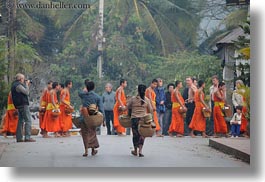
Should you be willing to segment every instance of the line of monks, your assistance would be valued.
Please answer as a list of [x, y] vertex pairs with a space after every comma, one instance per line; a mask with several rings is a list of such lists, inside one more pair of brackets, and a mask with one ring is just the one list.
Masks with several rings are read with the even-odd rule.
[[[223, 109], [226, 103], [226, 88], [224, 82], [219, 83], [218, 76], [213, 76], [212, 80], [213, 84], [211, 90], [211, 101], [213, 104], [213, 108], [210, 108], [205, 101], [205, 93], [204, 95], [205, 82], [202, 80], [199, 81], [198, 86], [194, 84], [191, 77], [186, 77], [186, 83], [188, 87], [188, 99], [184, 100], [180, 90], [183, 86], [181, 81], [176, 81], [174, 90], [171, 94], [172, 110], [172, 114], [171, 123], [169, 127], [168, 132], [169, 136], [173, 136], [175, 132], [177, 137], [184, 137], [184, 121], [187, 110], [186, 103], [195, 103], [195, 108], [193, 113], [192, 118], [188, 126], [190, 130], [190, 136], [194, 138], [195, 136], [194, 132], [201, 132], [203, 138], [207, 138], [206, 131], [206, 118], [202, 111], [205, 110], [208, 112], [212, 111], [214, 130], [213, 128], [214, 137], [219, 137], [220, 133], [222, 135], [228, 136], [228, 127], [226, 122], [224, 113]], [[120, 86], [116, 92], [116, 103], [114, 107], [114, 127], [116, 130], [118, 135], [125, 135], [125, 128], [121, 126], [118, 119], [120, 114], [125, 114], [125, 110], [126, 102], [126, 96], [123, 89], [127, 86], [126, 80], [120, 80]], [[154, 79], [151, 84], [146, 90], [145, 96], [150, 100], [153, 110], [153, 119], [156, 125], [156, 136], [160, 137], [164, 135], [161, 134], [161, 128], [159, 124], [156, 109], [156, 96], [155, 89], [158, 84], [158, 80]], [[243, 114], [242, 121], [240, 131], [244, 133], [247, 129], [247, 119]]]
[[[69, 131], [72, 127], [72, 114], [65, 112], [67, 108], [73, 109], [70, 100], [70, 90], [72, 87], [72, 80], [66, 80], [64, 88], [56, 82], [49, 81], [46, 88], [43, 91], [40, 100], [39, 124], [43, 137], [46, 138], [50, 137], [47, 132], [54, 132], [54, 137], [65, 136], [70, 136]], [[176, 81], [174, 90], [171, 94], [172, 108], [172, 117], [168, 132], [169, 136], [173, 136], [175, 132], [177, 137], [182, 137], [184, 134], [184, 123], [185, 113], [187, 110], [185, 103], [190, 101], [195, 102], [195, 108], [193, 116], [189, 126], [191, 130], [190, 136], [194, 137], [194, 131], [202, 132], [202, 137], [208, 137], [205, 132], [206, 130], [206, 119], [202, 112], [203, 108], [209, 111], [209, 107], [204, 100], [204, 92], [205, 84], [202, 80], [199, 84], [197, 89], [196, 85], [191, 84], [189, 88], [189, 97], [185, 102], [179, 90], [183, 87], [181, 81]], [[214, 103], [213, 111], [214, 125], [214, 137], [218, 134], [227, 134], [228, 132], [227, 126], [222, 109], [225, 103], [225, 85], [223, 82], [219, 83], [217, 78], [213, 78], [213, 89], [211, 94], [212, 100]], [[113, 109], [114, 117], [114, 127], [118, 135], [122, 136], [125, 135], [125, 128], [121, 126], [118, 119], [121, 114], [126, 114], [126, 103], [127, 105], [126, 95], [124, 91], [127, 85], [127, 80], [121, 79], [119, 88], [116, 91], [115, 98], [116, 102]], [[3, 127], [2, 132], [4, 135], [9, 132], [15, 135], [18, 121], [18, 113], [15, 108], [12, 101], [11, 93], [9, 93], [7, 110], [5, 115], [2, 119]], [[154, 91], [158, 84], [158, 82], [155, 78], [146, 90], [146, 97], [150, 100], [153, 110], [153, 118], [156, 125], [156, 136], [161, 137], [161, 128], [158, 121], [156, 110], [156, 95]], [[244, 117], [242, 121], [241, 131], [245, 131], [247, 122]], [[57, 93], [60, 93], [60, 103], [57, 98]]]
[[[40, 104], [39, 125], [41, 130], [41, 134], [42, 134], [44, 138], [49, 138], [48, 132], [54, 132], [54, 136], [57, 137], [63, 136], [64, 137], [70, 136], [69, 131], [72, 127], [72, 114], [66, 112], [66, 109], [69, 108], [73, 109], [73, 106], [71, 106], [70, 97], [70, 90], [72, 87], [72, 81], [70, 80], [66, 80], [65, 85], [60, 84], [60, 85], [56, 82], [49, 81], [41, 96], [40, 100]], [[60, 93], [60, 101], [58, 101], [57, 94], [58, 93]]]
[[[73, 109], [70, 102], [70, 90], [72, 87], [72, 80], [68, 80], [65, 82], [65, 86], [56, 82], [49, 81], [46, 88], [43, 91], [40, 98], [39, 126], [41, 130], [41, 135], [45, 138], [49, 138], [48, 132], [53, 132], [55, 137], [63, 136], [64, 137], [70, 136], [69, 129], [72, 129], [72, 117], [71, 113], [65, 112], [66, 108], [70, 108]], [[18, 114], [17, 110], [14, 105], [12, 100], [11, 91], [8, 96], [8, 100], [7, 109], [6, 113], [3, 115], [1, 125], [2, 123], [2, 128], [1, 132], [5, 138], [7, 134], [11, 134], [15, 137], [18, 121]], [[60, 93], [59, 97], [60, 99], [60, 103], [57, 97], [57, 93]]]

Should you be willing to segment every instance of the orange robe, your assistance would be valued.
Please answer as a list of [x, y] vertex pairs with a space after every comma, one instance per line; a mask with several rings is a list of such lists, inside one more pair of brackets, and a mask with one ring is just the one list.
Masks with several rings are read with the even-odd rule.
[[[72, 129], [72, 114], [66, 114], [65, 111], [66, 106], [65, 104], [61, 102], [60, 104], [60, 112], [61, 110], [60, 120], [61, 128], [63, 132], [66, 132], [70, 129]], [[63, 96], [65, 93], [65, 97], [64, 100], [67, 104], [70, 104], [70, 94], [68, 90], [64, 89], [61, 92], [60, 97], [60, 101], [62, 101]]]
[[[57, 117], [53, 117], [52, 114], [52, 110], [54, 109], [58, 109], [59, 107], [59, 105], [56, 106], [56, 108], [53, 106], [52, 101], [52, 96], [51, 92], [49, 92], [47, 102], [48, 100], [46, 110], [44, 117], [44, 120], [43, 120], [41, 128], [45, 129], [48, 132], [56, 132], [60, 131], [61, 127], [60, 128], [60, 123], [59, 116]], [[58, 103], [57, 95], [55, 94], [53, 95], [55, 103]]]
[[[242, 111], [242, 115], [241, 122], [240, 131], [242, 132], [246, 132], [247, 130], [247, 126], [248, 122], [245, 115], [247, 112], [247, 107], [245, 106], [243, 106]], [[243, 98], [243, 102], [245, 102], [245, 98]]]
[[18, 112], [17, 110], [16, 110], [12, 100], [11, 91], [8, 96], [8, 103], [7, 108], [6, 115], [4, 119], [4, 123], [2, 132], [9, 132], [13, 134], [16, 134], [17, 126], [18, 122], [18, 113], [17, 114], [17, 115], [14, 115], [14, 112]]
[[[170, 133], [175, 132], [179, 134], [184, 134], [184, 119], [183, 117], [178, 111], [181, 106], [177, 99], [175, 95], [175, 91], [171, 93], [172, 107], [172, 117], [170, 126], [168, 132]], [[179, 91], [178, 96], [179, 98], [181, 103], [184, 105], [184, 101], [185, 102], [180, 92]]]
[[[119, 109], [120, 103], [119, 105], [118, 98], [118, 93], [116, 90], [116, 94], [115, 96], [116, 102], [113, 109], [114, 117], [114, 128], [115, 128], [117, 133], [125, 133], [125, 128], [120, 125], [119, 119], [119, 115], [124, 114], [125, 114], [124, 112], [120, 112]], [[121, 91], [121, 96], [120, 98], [122, 102], [123, 105], [126, 106], [126, 96], [124, 90]]]
[[225, 103], [221, 100], [215, 95], [214, 96], [214, 108], [213, 112], [214, 122], [214, 133], [221, 133], [226, 134], [227, 132], [227, 126], [226, 122], [224, 118], [224, 115], [221, 109], [221, 108], [225, 106], [224, 105]]
[[[45, 107], [46, 109], [47, 105], [47, 100], [49, 93], [48, 89], [45, 89], [40, 101], [40, 105], [41, 107]], [[42, 130], [44, 128], [41, 127], [44, 119], [44, 114], [46, 113], [43, 113], [39, 112], [39, 125]]]
[[[152, 105], [153, 105], [153, 108], [156, 108], [156, 96], [155, 91], [151, 88], [150, 87], [146, 89], [145, 96], [150, 100]], [[156, 131], [159, 131], [161, 128], [158, 120], [157, 113], [155, 110], [153, 113], [153, 117], [156, 127]], [[149, 96], [151, 93], [151, 98], [149, 98]]]
[[[194, 97], [195, 104], [195, 108], [193, 116], [189, 126], [192, 130], [198, 131], [205, 132], [206, 128], [206, 119], [203, 115], [202, 110], [204, 106], [200, 99], [200, 96], [198, 91], [196, 91]], [[204, 94], [202, 91], [202, 97], [204, 100]]]

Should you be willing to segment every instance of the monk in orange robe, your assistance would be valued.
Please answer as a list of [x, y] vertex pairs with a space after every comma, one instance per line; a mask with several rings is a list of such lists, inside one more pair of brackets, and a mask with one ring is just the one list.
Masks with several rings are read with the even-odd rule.
[[59, 113], [60, 114], [59, 104], [58, 103], [57, 94], [59, 87], [59, 86], [58, 82], [53, 82], [52, 84], [52, 88], [48, 95], [47, 102], [46, 112], [45, 113], [43, 122], [41, 127], [47, 131], [48, 132], [54, 132], [54, 136], [57, 137], [61, 136], [57, 133], [59, 132], [61, 128], [60, 124], [59, 115], [56, 118], [53, 114], [53, 112]]
[[185, 106], [185, 102], [180, 92], [180, 89], [183, 87], [182, 82], [177, 80], [175, 84], [176, 86], [175, 90], [173, 91], [171, 95], [172, 105], [172, 117], [170, 126], [168, 131], [169, 135], [169, 136], [173, 137], [173, 132], [176, 132], [176, 136], [179, 137], [183, 137], [184, 133], [184, 120], [183, 115], [179, 113], [179, 111], [180, 107], [181, 107], [186, 110], [188, 109]]
[[191, 134], [190, 132], [191, 137], [195, 138], [194, 131], [197, 131], [202, 132], [202, 137], [206, 138], [208, 137], [205, 132], [206, 128], [206, 119], [203, 114], [202, 111], [203, 108], [210, 110], [207, 104], [205, 103], [204, 98], [204, 94], [205, 82], [201, 80], [199, 80], [198, 84], [199, 88], [195, 93], [194, 98], [195, 104], [195, 108], [193, 116], [190, 124], [189, 127], [191, 130]]
[[18, 112], [13, 103], [12, 98], [11, 92], [10, 91], [8, 97], [8, 101], [7, 110], [4, 119], [3, 129], [2, 132], [4, 137], [6, 138], [8, 132], [13, 135], [15, 136], [17, 130], [18, 118]]
[[122, 114], [126, 114], [126, 96], [124, 91], [124, 87], [125, 89], [127, 85], [127, 81], [125, 79], [121, 79], [120, 82], [120, 86], [116, 91], [115, 99], [116, 101], [113, 109], [114, 117], [114, 128], [115, 128], [118, 135], [121, 136], [125, 136], [125, 128], [120, 125], [119, 120], [119, 116]]
[[225, 83], [224, 82], [220, 82], [218, 86], [218, 89], [214, 91], [214, 107], [213, 111], [214, 125], [214, 137], [218, 137], [217, 134], [223, 134], [227, 135], [227, 126], [226, 122], [224, 118], [224, 113], [223, 115], [222, 108], [224, 107], [226, 98], [225, 97], [225, 91], [226, 91], [225, 87]]
[[45, 129], [41, 127], [44, 119], [44, 116], [47, 105], [47, 100], [49, 93], [49, 92], [52, 88], [52, 81], [50, 81], [47, 83], [47, 87], [44, 89], [40, 98], [39, 119], [39, 127], [41, 128], [41, 132], [39, 132], [43, 135], [44, 139], [46, 137], [48, 137], [47, 132], [46, 130], [45, 132]]
[[152, 106], [153, 112], [153, 117], [156, 127], [156, 136], [159, 137], [163, 137], [163, 136], [160, 131], [161, 131], [161, 127], [160, 127], [157, 115], [156, 108], [156, 95], [154, 90], [157, 86], [158, 85], [158, 81], [157, 79], [153, 79], [151, 85], [146, 90], [145, 95], [150, 101]]
[[62, 91], [61, 89], [60, 98], [60, 109], [61, 113], [60, 117], [60, 121], [62, 132], [62, 136], [67, 137], [65, 136], [70, 136], [69, 131], [71, 128], [72, 130], [72, 114], [70, 113], [66, 113], [65, 111], [66, 107], [73, 109], [73, 106], [71, 106], [70, 101], [70, 90], [72, 87], [72, 81], [70, 80], [66, 80], [65, 85], [65, 87]]
[[[241, 121], [240, 132], [243, 132], [243, 134], [246, 138], [247, 134], [247, 127], [248, 121], [246, 117], [247, 109], [246, 105], [245, 107], [244, 105], [242, 108], [242, 116]], [[243, 101], [245, 104], [245, 99], [243, 96]]]

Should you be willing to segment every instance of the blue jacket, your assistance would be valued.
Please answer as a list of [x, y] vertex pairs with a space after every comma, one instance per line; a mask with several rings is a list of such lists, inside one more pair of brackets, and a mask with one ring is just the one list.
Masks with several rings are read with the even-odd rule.
[[164, 101], [164, 103], [166, 99], [164, 87], [157, 87], [156, 89], [155, 87], [156, 99], [156, 106], [159, 113], [159, 109], [160, 107], [159, 106], [161, 101]]
[[103, 106], [102, 98], [97, 94], [93, 91], [86, 92], [84, 91], [79, 91], [79, 97], [80, 97], [82, 101], [83, 107], [87, 107], [91, 104], [96, 104], [98, 107], [98, 109], [103, 115], [105, 119], [104, 107]]

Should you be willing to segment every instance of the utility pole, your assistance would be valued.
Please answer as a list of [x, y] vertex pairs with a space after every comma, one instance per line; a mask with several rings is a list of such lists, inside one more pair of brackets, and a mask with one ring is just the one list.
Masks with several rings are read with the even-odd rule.
[[104, 7], [104, 0], [99, 0], [99, 24], [97, 37], [98, 45], [98, 49], [99, 55], [97, 61], [97, 63], [98, 75], [101, 80], [102, 76], [102, 70], [103, 54], [103, 23]]
[[15, 70], [16, 52], [16, 46], [17, 42], [16, 27], [16, 8], [17, 0], [7, 0], [6, 6], [8, 10], [8, 29], [7, 33], [8, 41], [7, 48], [8, 46], [8, 83], [12, 83], [13, 80], [15, 75]]

